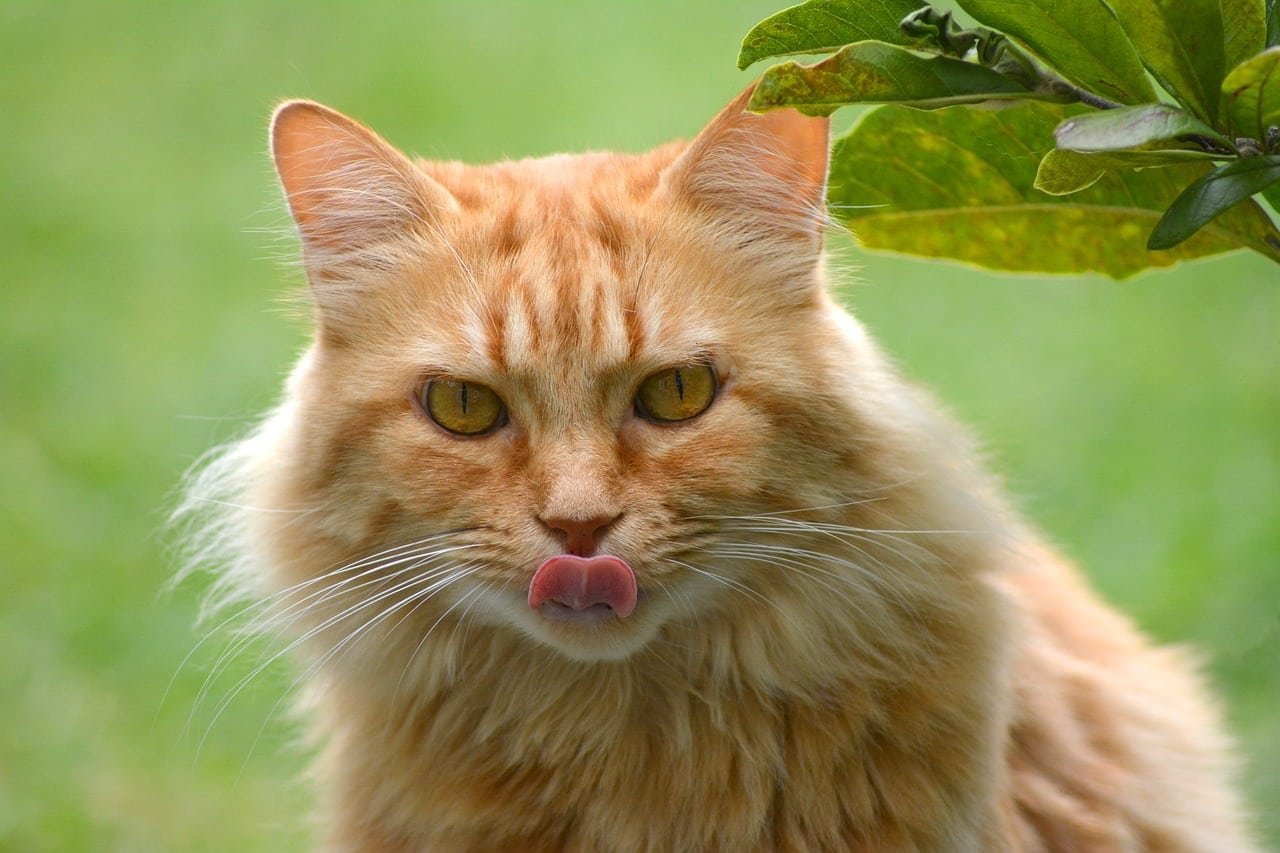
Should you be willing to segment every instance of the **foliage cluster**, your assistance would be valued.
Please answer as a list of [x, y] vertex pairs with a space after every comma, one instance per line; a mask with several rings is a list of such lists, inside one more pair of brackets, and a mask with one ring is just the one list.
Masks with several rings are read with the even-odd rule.
[[954, 13], [910, 0], [809, 0], [763, 20], [746, 35], [737, 62], [743, 69], [763, 59], [800, 54], [831, 54], [811, 65], [788, 60], [765, 71], [751, 103], [757, 111], [787, 106], [820, 116], [849, 104], [885, 104], [865, 116], [834, 148], [829, 199], [834, 213], [855, 227], [866, 247], [967, 261], [994, 269], [1052, 272], [1096, 271], [1123, 278], [1146, 268], [1244, 247], [1280, 263], [1280, 230], [1256, 195], [1280, 210], [1280, 6], [1270, 0], [957, 0], [975, 25], [960, 24]]

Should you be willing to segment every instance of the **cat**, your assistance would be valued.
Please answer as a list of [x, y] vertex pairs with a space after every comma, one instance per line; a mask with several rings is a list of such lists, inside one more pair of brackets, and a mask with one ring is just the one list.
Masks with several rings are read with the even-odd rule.
[[1152, 646], [1009, 508], [966, 436], [897, 370], [826, 289], [823, 250], [829, 122], [788, 110], [748, 113], [749, 87], [694, 138], [640, 154], [561, 155], [481, 166], [410, 160], [362, 124], [308, 100], [283, 103], [273, 117], [270, 148], [303, 247], [315, 336], [290, 377], [280, 407], [194, 477], [185, 507], [198, 521], [193, 552], [221, 564], [224, 597], [255, 600], [259, 624], [282, 630], [285, 650], [304, 667], [303, 702], [315, 736], [325, 844], [333, 850], [440, 851], [1245, 851], [1254, 849], [1233, 782], [1234, 760], [1216, 708], [1187, 654]]

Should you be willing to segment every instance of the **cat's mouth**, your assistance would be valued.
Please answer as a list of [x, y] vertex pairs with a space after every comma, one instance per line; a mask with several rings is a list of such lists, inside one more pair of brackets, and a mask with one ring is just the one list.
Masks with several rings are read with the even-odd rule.
[[531, 609], [550, 621], [582, 625], [593, 625], [613, 619], [626, 618], [634, 611], [638, 596], [635, 573], [625, 561], [614, 555], [581, 556], [562, 554], [546, 559], [534, 573], [529, 586], [528, 603]]
[[638, 586], [636, 574], [627, 561], [616, 555], [577, 556], [570, 554], [559, 554], [544, 560], [533, 573], [528, 586], [527, 603], [513, 620], [527, 634], [571, 659], [584, 662], [619, 661], [634, 653], [652, 639], [662, 624], [661, 613], [647, 605], [646, 591]]

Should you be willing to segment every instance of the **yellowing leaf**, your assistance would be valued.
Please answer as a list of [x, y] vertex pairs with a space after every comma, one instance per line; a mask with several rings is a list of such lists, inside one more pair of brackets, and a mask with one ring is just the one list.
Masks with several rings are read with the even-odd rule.
[[1035, 188], [1050, 195], [1067, 195], [1093, 185], [1108, 171], [1118, 170], [1167, 167], [1192, 162], [1213, 162], [1213, 155], [1197, 151], [1178, 149], [1132, 150], [1086, 152], [1057, 148], [1048, 152], [1041, 160], [1035, 180]]
[[1039, 190], [1050, 195], [1059, 196], [1074, 193], [1093, 185], [1107, 172], [1107, 165], [1090, 155], [1064, 149], [1052, 149], [1042, 159], [1037, 170], [1034, 186]]
[[833, 152], [829, 197], [832, 212], [850, 225], [860, 242], [869, 248], [957, 260], [1001, 270], [1067, 273], [1094, 271], [1120, 278], [1180, 260], [1250, 247], [1280, 260], [1280, 237], [1264, 212], [1251, 201], [1233, 207], [1184, 243], [1169, 251], [1147, 252], [1147, 235], [1183, 188], [1210, 169], [1210, 164], [1196, 162], [1139, 171], [1107, 171], [1093, 185], [1067, 196], [1047, 196], [1034, 186], [1040, 162], [1052, 146], [1052, 128], [1079, 109], [1028, 101], [999, 110], [952, 108], [929, 112], [890, 106], [871, 111], [837, 144]]
[[758, 61], [770, 57], [832, 52], [847, 44], [871, 40], [906, 44], [906, 38], [899, 27], [900, 20], [924, 3], [913, 0], [810, 0], [781, 11], [759, 22], [744, 38], [738, 58], [738, 68], [744, 69]]
[[750, 104], [752, 110], [765, 110], [782, 106], [792, 106], [808, 114], [825, 115], [844, 105], [859, 103], [903, 103], [922, 108], [934, 108], [959, 103], [973, 103], [997, 99], [1050, 97], [1031, 92], [1015, 80], [979, 64], [937, 55], [923, 55], [897, 46], [871, 41], [848, 45], [829, 58], [811, 65], [787, 62], [769, 68], [758, 84]]

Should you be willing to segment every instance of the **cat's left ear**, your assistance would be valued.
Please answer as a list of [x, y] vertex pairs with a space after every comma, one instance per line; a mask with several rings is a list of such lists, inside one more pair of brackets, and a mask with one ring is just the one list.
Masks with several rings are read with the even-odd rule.
[[731, 222], [747, 236], [769, 240], [781, 240], [815, 252], [820, 248], [826, 219], [825, 196], [830, 131], [827, 117], [810, 117], [788, 108], [756, 114], [746, 110], [755, 86], [751, 85], [715, 117], [667, 170], [664, 180], [675, 193], [723, 220]]

